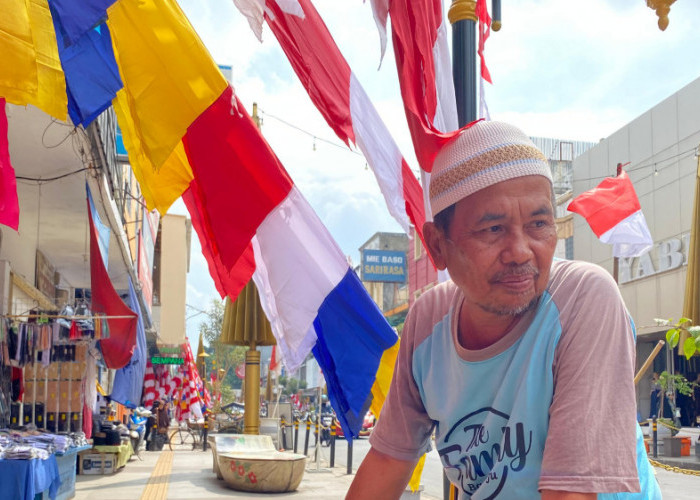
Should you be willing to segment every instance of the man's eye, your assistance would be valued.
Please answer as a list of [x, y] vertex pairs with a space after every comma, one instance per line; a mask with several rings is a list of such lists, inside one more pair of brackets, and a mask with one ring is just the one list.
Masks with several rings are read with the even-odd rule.
[[503, 230], [502, 226], [498, 225], [494, 225], [496, 226], [491, 226], [486, 229], [485, 231], [488, 233], [497, 233]]

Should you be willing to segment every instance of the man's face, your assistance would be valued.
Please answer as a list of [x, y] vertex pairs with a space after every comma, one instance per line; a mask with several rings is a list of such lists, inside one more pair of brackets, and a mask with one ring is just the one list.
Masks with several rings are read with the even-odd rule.
[[445, 234], [436, 229], [437, 250], [430, 250], [439, 268], [447, 267], [453, 281], [458, 285], [465, 295], [465, 307], [470, 308], [478, 307], [483, 312], [500, 316], [517, 315], [525, 311], [544, 291], [548, 282], [550, 268], [557, 241], [551, 197], [551, 185], [543, 176], [528, 176], [501, 182], [470, 195], [456, 204], [454, 216]]

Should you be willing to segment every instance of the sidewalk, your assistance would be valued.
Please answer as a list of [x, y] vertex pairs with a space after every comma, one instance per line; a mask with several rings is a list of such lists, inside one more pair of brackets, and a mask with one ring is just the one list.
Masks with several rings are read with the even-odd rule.
[[142, 461], [134, 456], [126, 466], [116, 473], [108, 475], [77, 475], [75, 500], [156, 500], [167, 499], [210, 500], [228, 498], [265, 498], [344, 499], [354, 475], [347, 475], [344, 467], [326, 468], [316, 472], [316, 464], [307, 462], [306, 471], [299, 487], [295, 492], [276, 494], [259, 494], [247, 492], [240, 492], [227, 488], [224, 482], [217, 479], [212, 469], [212, 450], [202, 451], [173, 452], [164, 450], [160, 452], [141, 451]]
[[653, 460], [657, 461], [665, 465], [682, 469], [700, 471], [700, 458], [696, 453], [696, 446], [700, 433], [700, 429], [692, 427], [683, 427], [675, 437], [687, 437], [691, 438], [690, 455], [677, 457], [667, 456], [664, 453], [663, 437], [659, 437], [658, 442], [658, 458], [653, 458], [653, 448], [650, 443], [649, 457]]

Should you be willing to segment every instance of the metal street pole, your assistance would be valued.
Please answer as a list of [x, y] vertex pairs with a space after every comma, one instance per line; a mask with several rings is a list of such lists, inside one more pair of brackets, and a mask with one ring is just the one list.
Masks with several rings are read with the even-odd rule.
[[452, 67], [459, 126], [461, 127], [476, 119], [477, 114], [476, 101], [476, 32], [475, 28], [477, 19], [476, 12], [476, 0], [453, 0], [448, 12], [448, 18], [453, 28], [452, 32], [453, 42]]

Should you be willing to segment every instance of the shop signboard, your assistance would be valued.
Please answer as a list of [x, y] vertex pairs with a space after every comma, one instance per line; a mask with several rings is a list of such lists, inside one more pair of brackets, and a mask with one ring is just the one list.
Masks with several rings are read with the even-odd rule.
[[660, 242], [656, 242], [650, 250], [638, 257], [624, 257], [619, 259], [619, 283], [622, 284], [634, 281], [663, 272], [672, 270], [687, 265], [689, 243], [690, 241], [690, 233], [684, 233], [679, 237], [669, 238]]
[[41, 251], [37, 250], [36, 253], [36, 265], [35, 274], [36, 288], [49, 298], [53, 300], [56, 294], [56, 289], [55, 285], [56, 273], [55, 269]]
[[184, 358], [182, 357], [157, 356], [150, 357], [152, 365], [184, 365]]
[[364, 282], [380, 282], [405, 283], [407, 278], [406, 265], [406, 253], [401, 251], [376, 250], [364, 249], [362, 255], [361, 277]]

